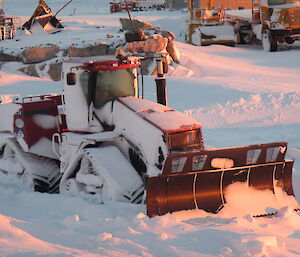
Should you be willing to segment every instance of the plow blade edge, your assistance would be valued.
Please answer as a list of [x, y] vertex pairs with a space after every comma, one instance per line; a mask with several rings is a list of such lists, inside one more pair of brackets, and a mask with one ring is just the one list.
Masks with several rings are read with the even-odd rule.
[[148, 178], [147, 185], [147, 215], [151, 217], [181, 210], [202, 209], [208, 212], [216, 213], [223, 207], [226, 202], [225, 195], [227, 187], [237, 182], [244, 183], [249, 187], [259, 190], [270, 190], [274, 193], [275, 187], [279, 187], [289, 195], [294, 195], [292, 187], [292, 175], [293, 161], [288, 161], [284, 160], [287, 144], [283, 142], [281, 143], [276, 143], [212, 150], [203, 150], [195, 152], [191, 152], [171, 154], [167, 157], [163, 171], [161, 175]]

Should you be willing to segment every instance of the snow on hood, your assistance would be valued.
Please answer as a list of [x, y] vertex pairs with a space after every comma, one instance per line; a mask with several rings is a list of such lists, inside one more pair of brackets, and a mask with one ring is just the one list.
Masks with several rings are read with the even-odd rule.
[[141, 117], [158, 127], [166, 133], [179, 132], [177, 131], [197, 129], [201, 127], [200, 123], [189, 116], [183, 113], [177, 111], [169, 107], [150, 101], [143, 99], [131, 97], [128, 97], [119, 99], [119, 101], [135, 112]]

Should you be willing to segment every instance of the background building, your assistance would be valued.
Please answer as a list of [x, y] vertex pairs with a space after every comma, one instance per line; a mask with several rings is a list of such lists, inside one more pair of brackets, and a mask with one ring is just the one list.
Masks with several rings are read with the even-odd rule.
[[211, 7], [219, 7], [223, 6], [226, 9], [250, 9], [251, 7], [251, 0], [210, 0], [197, 0], [199, 1], [202, 8], [209, 6], [209, 2], [211, 2]]
[[4, 15], [4, 0], [0, 0], [0, 15]]
[[[211, 7], [220, 7], [222, 6], [222, 4], [225, 9], [251, 9], [251, 0], [190, 0], [193, 4], [194, 8], [205, 8], [209, 6], [209, 2], [211, 5]], [[167, 8], [174, 9], [178, 9], [187, 8], [188, 2], [188, 0], [166, 0], [166, 4]]]

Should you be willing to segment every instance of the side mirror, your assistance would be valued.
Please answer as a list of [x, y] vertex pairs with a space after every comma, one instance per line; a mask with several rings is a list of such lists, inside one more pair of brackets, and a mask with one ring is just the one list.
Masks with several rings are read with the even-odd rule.
[[67, 74], [67, 85], [75, 85], [76, 83], [76, 74], [74, 72], [70, 72], [68, 73]]

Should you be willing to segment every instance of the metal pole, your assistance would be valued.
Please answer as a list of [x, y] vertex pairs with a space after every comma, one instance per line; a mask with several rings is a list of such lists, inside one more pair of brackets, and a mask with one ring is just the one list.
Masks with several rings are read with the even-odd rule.
[[155, 80], [156, 84], [157, 98], [157, 102], [163, 105], [167, 105], [167, 101], [166, 86], [166, 79], [163, 75], [163, 68], [162, 61], [161, 59], [157, 59], [157, 77]]
[[56, 17], [59, 12], [63, 9], [74, 0], [69, 0], [66, 4], [57, 11], [54, 16]]
[[127, 12], [131, 23], [132, 30], [134, 30], [134, 28], [132, 20], [128, 6], [127, 1], [128, 0], [124, 0]]

